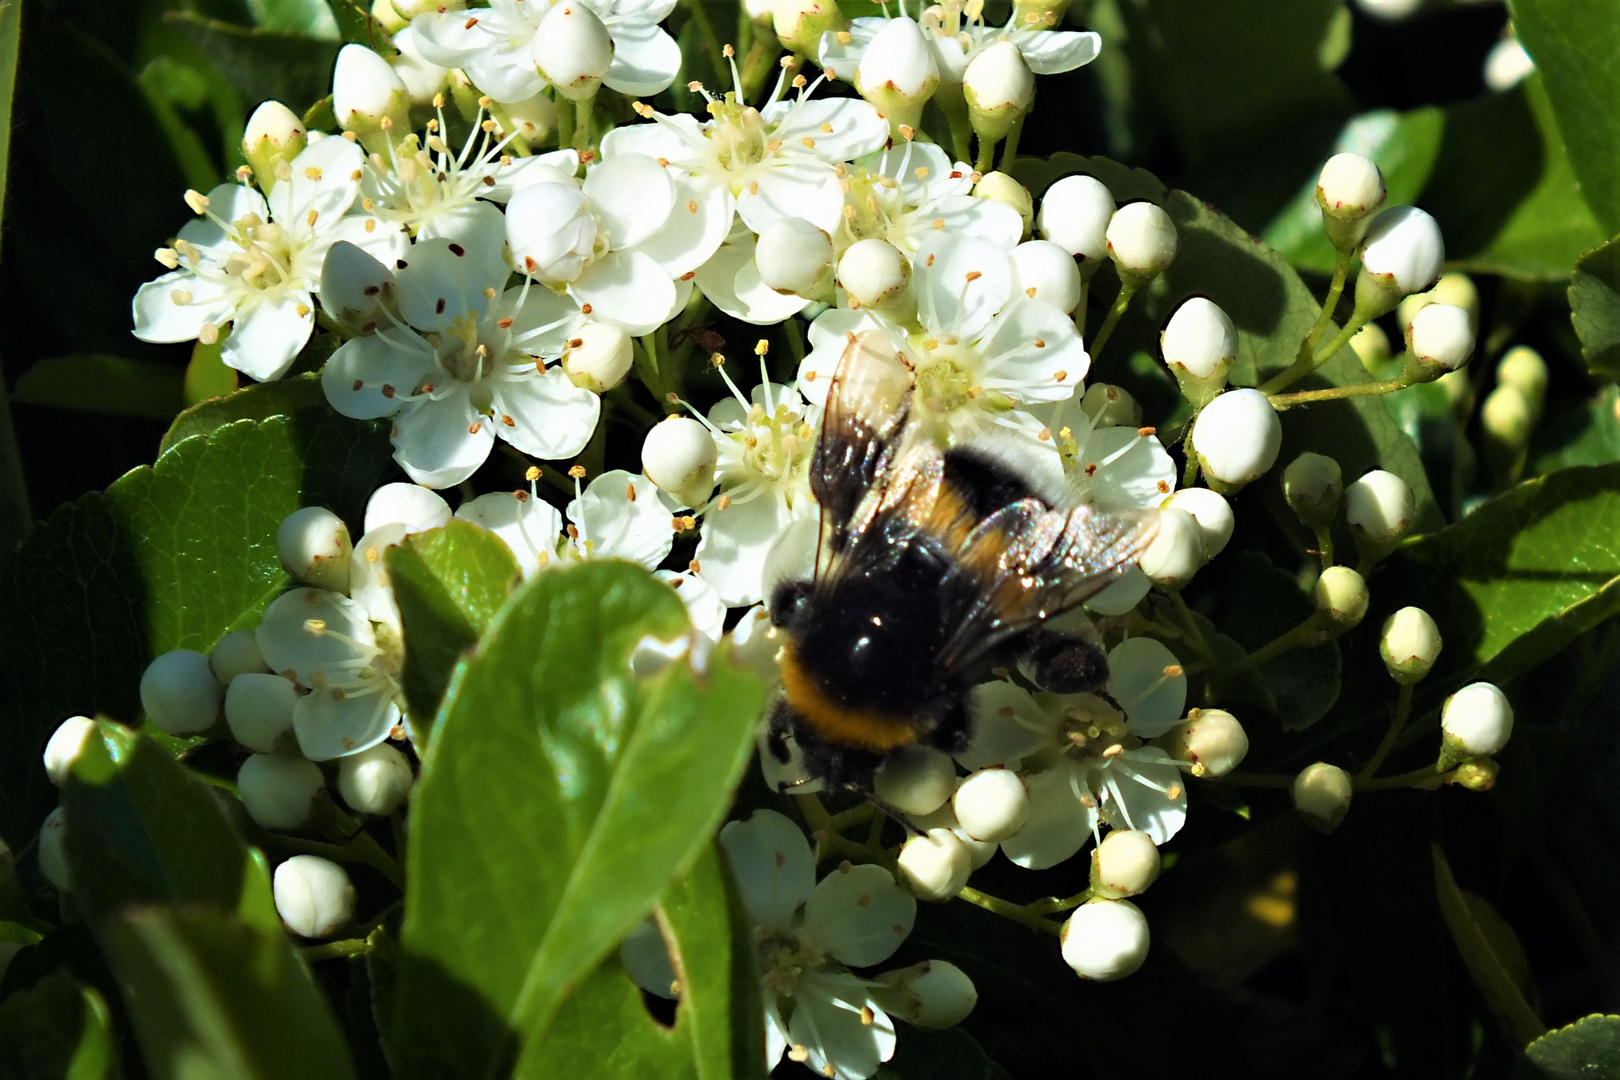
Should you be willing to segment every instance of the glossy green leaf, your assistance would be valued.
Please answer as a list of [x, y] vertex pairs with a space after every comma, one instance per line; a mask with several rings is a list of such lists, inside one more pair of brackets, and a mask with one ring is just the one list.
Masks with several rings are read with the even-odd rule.
[[339, 45], [335, 31], [330, 38], [320, 38], [279, 28], [251, 29], [205, 18], [190, 11], [176, 11], [165, 14], [215, 65], [249, 109], [272, 97], [296, 110], [330, 92], [332, 72]]
[[307, 374], [272, 383], [255, 384], [221, 398], [199, 402], [178, 415], [160, 444], [159, 455], [166, 453], [182, 440], [197, 435], [206, 435], [227, 424], [242, 420], [264, 420], [274, 416], [288, 416], [308, 410], [319, 410], [325, 401], [318, 374]]
[[183, 386], [185, 371], [172, 365], [102, 354], [75, 354], [44, 359], [31, 366], [17, 381], [13, 399], [26, 403], [101, 414], [170, 419], [184, 408]]
[[445, 527], [413, 535], [384, 553], [405, 633], [406, 652], [403, 682], [414, 728], [425, 738], [455, 666], [480, 637], [520, 579], [520, 569], [507, 544], [492, 533], [470, 522], [455, 520]]
[[1529, 476], [1543, 475], [1573, 466], [1606, 464], [1620, 461], [1620, 387], [1610, 384], [1587, 401], [1572, 406], [1540, 424], [1533, 437], [1527, 468]]
[[1475, 984], [1511, 1039], [1518, 1045], [1526, 1045], [1547, 1029], [1527, 1002], [1506, 966], [1492, 947], [1490, 938], [1476, 917], [1475, 909], [1464, 892], [1459, 889], [1443, 850], [1436, 844], [1431, 846], [1436, 893], [1442, 916], [1457, 948]]
[[[1234, 552], [1216, 621], [1224, 633], [1250, 653], [1288, 631], [1314, 613], [1315, 606], [1292, 575], [1274, 567], [1265, 556], [1253, 551]], [[1272, 710], [1286, 731], [1300, 730], [1317, 722], [1331, 709], [1339, 696], [1342, 659], [1338, 643], [1330, 642], [1313, 647], [1293, 649], [1258, 667], [1258, 673], [1267, 688]]]
[[284, 932], [254, 926], [222, 912], [195, 906], [181, 908], [147, 907], [130, 909], [109, 923], [102, 939], [123, 991], [149, 1075], [155, 1080], [284, 1080], [349, 1080], [355, 1074], [329, 1007]]
[[1582, 353], [1590, 370], [1595, 374], [1612, 378], [1620, 377], [1620, 240], [1610, 240], [1583, 255], [1576, 263], [1568, 292], [1573, 324], [1581, 343]]
[[[1478, 470], [1475, 452], [1466, 438], [1458, 410], [1446, 388], [1435, 382], [1414, 385], [1381, 398], [1400, 428], [1417, 447], [1435, 496], [1449, 519], [1459, 516], [1465, 498], [1473, 493], [1473, 483]], [[1341, 529], [1345, 542], [1350, 540], [1348, 533]]]
[[138, 683], [151, 657], [174, 648], [208, 650], [227, 631], [250, 626], [287, 581], [275, 549], [275, 531], [286, 514], [304, 504], [326, 505], [350, 521], [359, 521], [366, 497], [392, 469], [386, 433], [320, 409], [258, 422], [241, 421], [176, 447], [152, 467], [137, 468], [106, 489], [61, 508], [38, 527], [0, 573], [0, 715], [0, 832], [17, 847], [30, 836], [58, 797], [37, 763], [45, 741], [63, 718], [75, 714], [108, 716], [132, 722], [139, 714]]
[[1620, 73], [1613, 61], [1620, 52], [1620, 7], [1586, 0], [1509, 0], [1516, 34], [1541, 74], [1586, 202], [1610, 235], [1620, 230], [1620, 144], [1614, 136], [1620, 129]]
[[110, 1009], [97, 990], [79, 984], [64, 972], [58, 972], [0, 1002], [0, 1074], [13, 1080], [115, 1080], [119, 1073]]
[[[0, 554], [9, 553], [26, 535], [32, 514], [5, 388], [0, 385]], [[0, 208], [4, 207], [10, 148], [14, 91], [21, 26], [21, 0], [0, 0]]]
[[764, 697], [762, 684], [717, 652], [698, 666], [680, 660], [644, 678], [631, 674], [630, 655], [644, 637], [671, 640], [687, 632], [686, 613], [672, 590], [633, 565], [605, 560], [560, 567], [537, 575], [503, 608], [447, 692], [415, 795], [393, 1061], [404, 1077], [482, 1077], [527, 1072], [560, 1003], [693, 863], [709, 842], [749, 756]]
[[1620, 1080], [1620, 1016], [1596, 1014], [1584, 1018], [1566, 1027], [1548, 1032], [1525, 1047], [1524, 1057], [1514, 1075], [1515, 1080]]
[[153, 740], [109, 721], [100, 721], [96, 735], [89, 738], [62, 793], [66, 819], [66, 848], [76, 906], [93, 925], [134, 903], [202, 903], [237, 913], [247, 922], [269, 932], [279, 927], [264, 858], [244, 847], [205, 784], [195, 779]]
[[1145, 200], [1163, 205], [1169, 194], [1169, 189], [1147, 170], [1131, 167], [1102, 156], [1089, 157], [1067, 152], [1058, 152], [1049, 158], [1019, 157], [1008, 171], [1029, 189], [1037, 199], [1057, 180], [1070, 175], [1084, 174], [1095, 177], [1107, 187], [1118, 202]]
[[1375, 596], [1428, 610], [1441, 628], [1445, 648], [1425, 685], [1443, 689], [1474, 678], [1503, 682], [1535, 665], [1620, 609], [1620, 465], [1570, 468], [1522, 484], [1485, 503], [1455, 525], [1407, 543], [1380, 569]]
[[674, 1027], [665, 1027], [648, 1015], [641, 993], [611, 956], [560, 1006], [550, 1030], [533, 1053], [529, 1076], [591, 1076], [609, 1080], [639, 1080], [643, 1077], [764, 1078], [764, 1023], [755, 958], [757, 943], [715, 846], [711, 844], [659, 907], [659, 917], [682, 990]]

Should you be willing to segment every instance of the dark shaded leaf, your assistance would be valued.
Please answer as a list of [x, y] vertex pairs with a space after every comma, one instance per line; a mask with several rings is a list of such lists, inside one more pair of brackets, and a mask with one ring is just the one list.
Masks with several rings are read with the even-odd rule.
[[103, 354], [77, 354], [41, 360], [25, 371], [14, 388], [15, 401], [94, 413], [167, 419], [175, 416], [185, 405], [183, 390], [185, 371], [171, 365]]
[[296, 111], [330, 92], [333, 67], [339, 46], [334, 27], [331, 38], [318, 38], [276, 26], [260, 29], [251, 29], [202, 17], [190, 11], [173, 11], [164, 16], [193, 41], [231, 85], [249, 110], [266, 99], [277, 99]]
[[107, 1003], [95, 989], [77, 984], [69, 975], [59, 972], [0, 1002], [0, 1074], [15, 1080], [113, 1080], [120, 1075]]
[[1620, 377], [1620, 241], [1612, 240], [1586, 253], [1576, 263], [1568, 293], [1573, 322], [1588, 367], [1594, 374], [1611, 378]]
[[[1216, 620], [1224, 633], [1250, 653], [1298, 625], [1315, 612], [1315, 604], [1300, 588], [1294, 577], [1272, 565], [1265, 556], [1248, 550], [1233, 554], [1226, 588]], [[1327, 714], [1339, 696], [1342, 659], [1338, 643], [1330, 642], [1312, 647], [1292, 649], [1257, 668], [1267, 688], [1274, 710], [1284, 730], [1295, 731], [1310, 726]]]
[[1620, 1077], [1620, 1016], [1598, 1014], [1586, 1017], [1566, 1027], [1548, 1032], [1526, 1047], [1524, 1058], [1514, 1076], [1516, 1080], [1615, 1080]]

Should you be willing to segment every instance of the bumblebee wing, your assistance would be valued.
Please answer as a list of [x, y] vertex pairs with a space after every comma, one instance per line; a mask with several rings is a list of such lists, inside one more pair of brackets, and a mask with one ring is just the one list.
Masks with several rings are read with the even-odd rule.
[[817, 559], [818, 581], [848, 545], [855, 517], [896, 457], [909, 421], [912, 378], [884, 333], [871, 330], [852, 336], [836, 370], [829, 389], [819, 437], [810, 463], [809, 482], [821, 509], [822, 533]]
[[1085, 504], [1053, 509], [1037, 498], [1029, 498], [1010, 504], [981, 521], [963, 546], [952, 575], [951, 592], [964, 598], [960, 623], [941, 651], [940, 664], [946, 671], [961, 671], [1010, 638], [1085, 602], [1118, 579], [1158, 533], [1158, 511], [1107, 511]]

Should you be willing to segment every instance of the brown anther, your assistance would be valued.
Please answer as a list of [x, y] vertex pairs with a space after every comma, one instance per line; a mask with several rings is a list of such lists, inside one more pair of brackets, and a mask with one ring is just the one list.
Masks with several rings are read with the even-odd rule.
[[502, 425], [509, 427], [515, 427], [515, 420], [510, 415], [502, 414], [500, 418]]

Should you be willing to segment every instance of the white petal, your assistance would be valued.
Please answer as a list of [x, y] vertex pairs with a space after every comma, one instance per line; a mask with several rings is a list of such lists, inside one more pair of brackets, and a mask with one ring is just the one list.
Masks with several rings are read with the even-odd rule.
[[571, 149], [565, 149], [514, 160], [509, 164], [497, 166], [490, 175], [497, 183], [483, 189], [482, 197], [497, 202], [506, 203], [514, 192], [535, 183], [576, 183], [575, 176], [578, 170], [578, 153]]
[[950, 158], [939, 146], [913, 141], [907, 141], [889, 148], [879, 155], [871, 166], [874, 171], [893, 178], [898, 182], [901, 199], [905, 205], [919, 206], [950, 191], [971, 189], [972, 180], [964, 174], [952, 179], [952, 163]]
[[470, 258], [481, 264], [480, 278], [494, 281], [497, 286], [507, 278], [509, 271], [504, 252], [506, 237], [505, 215], [492, 203], [477, 199], [459, 206], [434, 214], [427, 219], [417, 235], [420, 240], [443, 239], [461, 246]]
[[840, 308], [831, 308], [816, 318], [810, 325], [808, 336], [811, 348], [799, 368], [797, 387], [808, 403], [824, 407], [828, 388], [848, 343], [849, 335], [879, 327], [866, 313]]
[[[877, 1072], [880, 1065], [893, 1054], [896, 1039], [893, 1024], [888, 1015], [874, 1005], [863, 981], [847, 973], [813, 972], [803, 978], [795, 996], [797, 1005], [789, 1024], [789, 1036], [793, 1044], [805, 1046], [810, 1055], [805, 1063], [815, 1073], [841, 1080], [866, 1080]], [[872, 1023], [863, 1022], [863, 1007], [871, 1009]]]
[[867, 966], [887, 960], [910, 932], [916, 916], [916, 900], [896, 883], [887, 869], [867, 864], [837, 868], [818, 883], [805, 905], [804, 929], [829, 954], [849, 966]]
[[277, 379], [286, 373], [307, 341], [314, 326], [313, 301], [307, 292], [289, 290], [282, 295], [271, 297], [261, 294], [256, 302], [249, 301], [237, 314], [230, 333], [223, 341], [221, 359], [225, 364], [262, 382]]
[[657, 570], [655, 576], [671, 585], [680, 597], [687, 610], [688, 618], [694, 628], [717, 644], [724, 632], [724, 624], [727, 608], [712, 585], [702, 577], [692, 573]]
[[991, 200], [964, 194], [947, 196], [907, 217], [908, 232], [906, 238], [914, 250], [927, 245], [930, 233], [937, 232], [976, 237], [984, 240], [1005, 251], [1011, 251], [1022, 238], [1023, 220], [1018, 211], [1007, 205]]
[[557, 359], [566, 351], [568, 341], [574, 337], [586, 319], [571, 298], [544, 288], [517, 286], [503, 293], [487, 321], [494, 325], [481, 327], [481, 337], [485, 340], [505, 340], [505, 333], [499, 325], [500, 320], [511, 317], [510, 338], [512, 348], [528, 355]]
[[618, 250], [633, 247], [662, 228], [675, 204], [675, 186], [668, 172], [651, 157], [637, 154], [624, 154], [605, 160], [589, 169], [583, 181], [583, 193], [590, 201], [612, 248]]
[[584, 449], [596, 427], [602, 405], [596, 395], [575, 385], [558, 365], [540, 374], [530, 374], [494, 384], [493, 408], [497, 414], [489, 421], [499, 437], [531, 456], [549, 460], [568, 459]]
[[1153, 738], [1169, 730], [1182, 719], [1187, 693], [1187, 679], [1176, 656], [1163, 644], [1152, 638], [1138, 637], [1124, 641], [1108, 653], [1110, 676], [1107, 686], [1110, 694], [1126, 712], [1129, 732], [1141, 738]]
[[415, 482], [433, 488], [451, 487], [470, 477], [487, 458], [494, 441], [493, 424], [473, 410], [465, 393], [456, 393], [437, 401], [423, 401], [403, 410], [395, 421], [394, 458]]
[[364, 528], [366, 535], [383, 525], [402, 524], [412, 533], [444, 526], [451, 520], [452, 514], [449, 506], [437, 492], [411, 483], [395, 482], [380, 486], [368, 500], [365, 513]]
[[1016, 767], [1021, 759], [1041, 749], [1055, 745], [1056, 733], [1055, 721], [1025, 690], [1010, 682], [998, 680], [976, 686], [970, 694], [969, 707], [974, 724], [974, 735], [968, 748], [955, 756], [970, 771], [996, 766]]
[[705, 515], [696, 557], [704, 575], [714, 586], [728, 606], [744, 606], [759, 602], [764, 598], [763, 574], [766, 560], [775, 541], [792, 523], [794, 516], [784, 500], [769, 492], [746, 501], [731, 502], [722, 510], [715, 501]]
[[355, 556], [350, 563], [349, 596], [362, 606], [371, 620], [391, 627], [398, 634], [401, 630], [402, 623], [385, 556], [387, 550], [403, 542], [409, 530], [406, 524], [397, 521], [380, 524], [367, 530], [354, 545]]
[[619, 958], [627, 974], [636, 985], [645, 991], [668, 1000], [674, 1000], [677, 996], [675, 992], [676, 977], [666, 944], [655, 921], [649, 917], [636, 927], [619, 946]]
[[864, 17], [852, 20], [846, 31], [824, 33], [818, 45], [818, 63], [830, 76], [846, 82], [852, 82], [860, 60], [873, 38], [888, 22], [886, 18]]
[[158, 343], [180, 342], [196, 338], [205, 323], [218, 327], [231, 320], [236, 310], [236, 293], [226, 289], [224, 285], [207, 281], [188, 270], [176, 270], [142, 285], [133, 300], [134, 335], [144, 341]]
[[814, 141], [813, 153], [827, 162], [849, 161], [882, 148], [889, 139], [888, 123], [871, 104], [857, 98], [829, 98], [808, 99], [792, 106], [772, 134], [786, 143], [798, 143], [806, 137]]
[[430, 380], [437, 369], [432, 349], [422, 338], [408, 331], [392, 328], [381, 333], [351, 339], [333, 353], [322, 372], [322, 386], [328, 401], [339, 413], [357, 419], [373, 419], [398, 412], [424, 380]]
[[405, 266], [398, 269], [397, 282], [400, 314], [413, 326], [423, 330], [443, 331], [458, 319], [476, 318], [489, 310], [490, 302], [484, 293], [505, 283], [505, 267], [493, 274], [489, 265], [469, 256], [464, 248], [457, 254], [457, 245], [443, 238], [422, 241], [412, 246]]
[[313, 761], [331, 760], [360, 752], [384, 742], [400, 718], [400, 712], [392, 697], [392, 691], [378, 675], [363, 692], [355, 685], [313, 691], [300, 699], [294, 709], [293, 723], [301, 754]]
[[346, 139], [328, 138], [311, 144], [289, 163], [288, 179], [276, 182], [269, 198], [270, 211], [275, 220], [284, 227], [296, 230], [320, 230], [335, 224], [352, 205], [358, 195], [364, 160], [360, 146]]
[[590, 305], [592, 317], [617, 323], [635, 337], [647, 334], [674, 316], [677, 292], [669, 274], [653, 258], [636, 251], [621, 252], [613, 251], [597, 260], [572, 284], [571, 291], [582, 307]]
[[351, 215], [338, 219], [320, 234], [311, 248], [321, 256], [311, 273], [317, 279], [332, 246], [340, 242], [346, 242], [360, 248], [390, 269], [394, 268], [398, 259], [406, 255], [411, 245], [410, 235], [403, 227], [367, 215]]
[[1185, 785], [1177, 766], [1168, 763], [1168, 755], [1157, 747], [1147, 746], [1121, 756], [1108, 768], [1110, 792], [1115, 784], [1124, 803], [1111, 798], [1103, 803], [1103, 818], [1113, 826], [1139, 829], [1148, 833], [1156, 844], [1164, 844], [1176, 834], [1185, 823], [1187, 799]]
[[1087, 608], [1099, 614], [1116, 616], [1128, 613], [1151, 591], [1152, 583], [1134, 562], [1127, 569], [1122, 577], [1086, 602]]
[[734, 215], [735, 201], [728, 189], [718, 185], [701, 185], [682, 177], [675, 185], [673, 210], [662, 227], [639, 243], [638, 249], [656, 260], [672, 278], [682, 277], [708, 261], [718, 250], [730, 231]]
[[502, 539], [513, 553], [525, 578], [531, 577], [554, 557], [562, 528], [561, 513], [548, 502], [525, 491], [488, 493], [466, 502], [456, 512], [455, 517], [474, 523], [494, 533]]
[[489, 31], [476, 25], [468, 26], [469, 16], [465, 10], [457, 9], [420, 15], [412, 21], [411, 27], [417, 49], [425, 60], [443, 67], [460, 67], [471, 57], [483, 51], [490, 43]]
[[1101, 48], [1101, 37], [1097, 33], [1044, 30], [1036, 31], [1013, 31], [1010, 36], [1034, 74], [1056, 74], [1073, 70], [1089, 63], [1097, 57]]
[[766, 1027], [765, 1063], [767, 1072], [774, 1069], [780, 1062], [790, 1043], [790, 1038], [787, 1027], [782, 1018], [778, 999], [774, 993], [767, 993], [764, 1008]]
[[760, 171], [757, 175], [757, 190], [748, 187], [737, 196], [737, 213], [756, 235], [772, 222], [783, 217], [802, 217], [829, 234], [838, 227], [842, 217], [843, 193], [839, 179], [830, 166], [818, 160], [806, 158]]
[[981, 337], [989, 326], [991, 318], [1007, 303], [1012, 291], [1012, 271], [1009, 256], [993, 244], [975, 237], [942, 235], [922, 247], [914, 265], [919, 287], [918, 318], [931, 332], [951, 335], [970, 341]]
[[1089, 369], [1089, 359], [1070, 315], [1049, 303], [1019, 295], [1015, 296], [992, 322], [989, 336], [981, 344], [983, 359], [978, 378], [986, 390], [1004, 390], [1021, 403], [1069, 399]]
[[349, 598], [327, 589], [297, 588], [281, 595], [268, 606], [254, 636], [267, 666], [275, 673], [290, 677], [306, 687], [314, 686], [318, 676], [329, 676], [348, 670], [359, 653], [354, 641], [369, 649], [375, 639], [364, 607]]
[[758, 809], [747, 820], [729, 822], [719, 832], [719, 843], [725, 849], [744, 908], [752, 922], [763, 928], [784, 929], [789, 927], [794, 913], [810, 896], [815, 886], [815, 867], [810, 847], [802, 831], [790, 819], [775, 811]]
[[590, 557], [625, 559], [653, 569], [668, 556], [673, 544], [672, 512], [650, 479], [618, 469], [598, 476], [566, 509], [567, 516], [577, 527]]
[[627, 153], [637, 153], [678, 162], [685, 160], [698, 148], [707, 144], [698, 120], [694, 117], [681, 114], [658, 121], [624, 125], [607, 132], [602, 138], [601, 145], [604, 160]]
[[655, 23], [632, 27], [621, 23], [610, 27], [614, 44], [614, 55], [611, 65], [603, 77], [603, 83], [615, 91], [632, 96], [648, 96], [662, 92], [670, 86], [681, 65], [681, 51], [674, 40]]
[[1075, 772], [1067, 762], [1061, 762], [1052, 769], [1026, 777], [1030, 803], [1029, 815], [1023, 828], [1015, 835], [1002, 841], [1000, 850], [1016, 864], [1031, 869], [1042, 869], [1054, 866], [1074, 856], [1091, 836], [1096, 825], [1096, 812], [1079, 802], [1074, 788]]
[[218, 252], [222, 257], [240, 249], [225, 233], [213, 219], [217, 218], [227, 223], [234, 223], [245, 217], [255, 217], [262, 223], [270, 218], [269, 205], [256, 189], [238, 183], [228, 182], [216, 186], [207, 193], [211, 217], [196, 217], [189, 221], [179, 230], [177, 238], [206, 249], [223, 248]]
[[1137, 429], [1125, 427], [1105, 427], [1094, 430], [1087, 438], [1074, 467], [1082, 475], [1089, 475], [1088, 500], [1100, 506], [1123, 508], [1153, 508], [1159, 505], [1178, 480], [1175, 462], [1155, 436], [1141, 436]]

